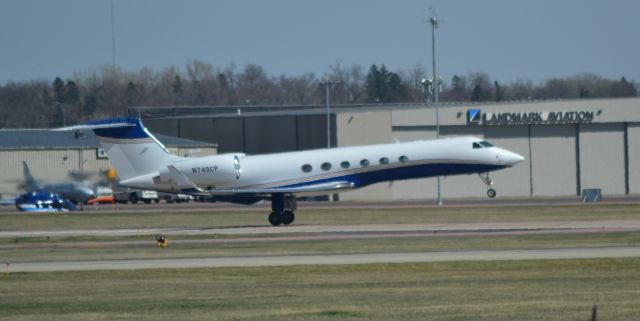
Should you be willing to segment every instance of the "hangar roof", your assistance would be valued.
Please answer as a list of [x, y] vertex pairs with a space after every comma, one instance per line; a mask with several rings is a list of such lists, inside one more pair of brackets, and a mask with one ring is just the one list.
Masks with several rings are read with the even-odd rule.
[[[52, 131], [44, 129], [4, 129], [0, 131], [0, 150], [21, 150], [44, 149], [83, 149], [98, 148], [99, 144], [93, 132], [89, 131], [78, 132]], [[153, 134], [157, 139], [167, 147], [172, 148], [182, 147], [183, 148], [205, 148], [209, 147], [216, 148], [216, 144], [169, 136], [158, 134]]]

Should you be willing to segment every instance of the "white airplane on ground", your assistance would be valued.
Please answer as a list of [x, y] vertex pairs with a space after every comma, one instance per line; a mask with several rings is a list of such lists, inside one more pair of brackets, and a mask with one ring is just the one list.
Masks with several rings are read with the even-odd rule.
[[[515, 153], [496, 147], [481, 139], [470, 137], [448, 138], [435, 140], [290, 152], [252, 156], [241, 153], [233, 153], [194, 158], [179, 157], [168, 153], [163, 145], [146, 129], [139, 118], [117, 118], [90, 122], [56, 130], [93, 130], [119, 176], [121, 185], [148, 190], [211, 196], [220, 201], [250, 204], [263, 200], [270, 200], [272, 205], [269, 221], [274, 226], [293, 223], [297, 196], [327, 195], [340, 191], [356, 189], [378, 182], [448, 175], [483, 173], [510, 167], [522, 161], [523, 157]], [[482, 180], [489, 186], [491, 182], [487, 174]], [[488, 189], [488, 196], [495, 197], [495, 190]]]

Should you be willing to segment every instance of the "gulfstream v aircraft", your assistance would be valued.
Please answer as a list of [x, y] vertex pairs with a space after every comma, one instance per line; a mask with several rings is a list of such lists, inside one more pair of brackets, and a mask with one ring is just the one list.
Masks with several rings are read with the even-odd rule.
[[[146, 129], [139, 118], [116, 118], [89, 122], [85, 124], [63, 128], [58, 130], [93, 130], [120, 178], [120, 184], [129, 187], [195, 195], [207, 195], [222, 201], [250, 204], [263, 200], [270, 200], [273, 207], [268, 219], [272, 225], [289, 224], [295, 220], [296, 196], [324, 195], [363, 187], [378, 182], [437, 176], [478, 173], [483, 174], [515, 165], [525, 159], [520, 155], [494, 146], [488, 142], [474, 137], [464, 137], [402, 143], [348, 147], [258, 155], [235, 153], [193, 158], [180, 157], [168, 153], [163, 145]], [[492, 183], [486, 174], [482, 179], [488, 187]], [[495, 190], [488, 189], [488, 196], [495, 197]]]

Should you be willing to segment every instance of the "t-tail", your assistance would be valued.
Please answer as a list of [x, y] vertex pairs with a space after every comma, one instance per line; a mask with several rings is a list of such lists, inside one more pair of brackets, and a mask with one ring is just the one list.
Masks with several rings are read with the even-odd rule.
[[27, 191], [31, 191], [39, 189], [38, 188], [38, 184], [32, 175], [30, 171], [30, 169], [26, 161], [23, 161], [23, 176], [24, 182], [23, 182], [21, 187]]
[[93, 130], [100, 144], [107, 154], [110, 162], [115, 168], [118, 175], [121, 181], [151, 173], [168, 166], [180, 158], [179, 157], [169, 153], [166, 149], [143, 125], [140, 119], [136, 117], [130, 117], [126, 118], [115, 118], [92, 121], [79, 125], [57, 129], [55, 130]]

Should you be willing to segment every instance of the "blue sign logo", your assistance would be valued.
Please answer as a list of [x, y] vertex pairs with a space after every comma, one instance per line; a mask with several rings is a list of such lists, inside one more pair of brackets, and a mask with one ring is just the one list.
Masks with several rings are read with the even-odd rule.
[[481, 119], [481, 110], [479, 109], [468, 109], [467, 116], [467, 123], [470, 124], [479, 124]]

